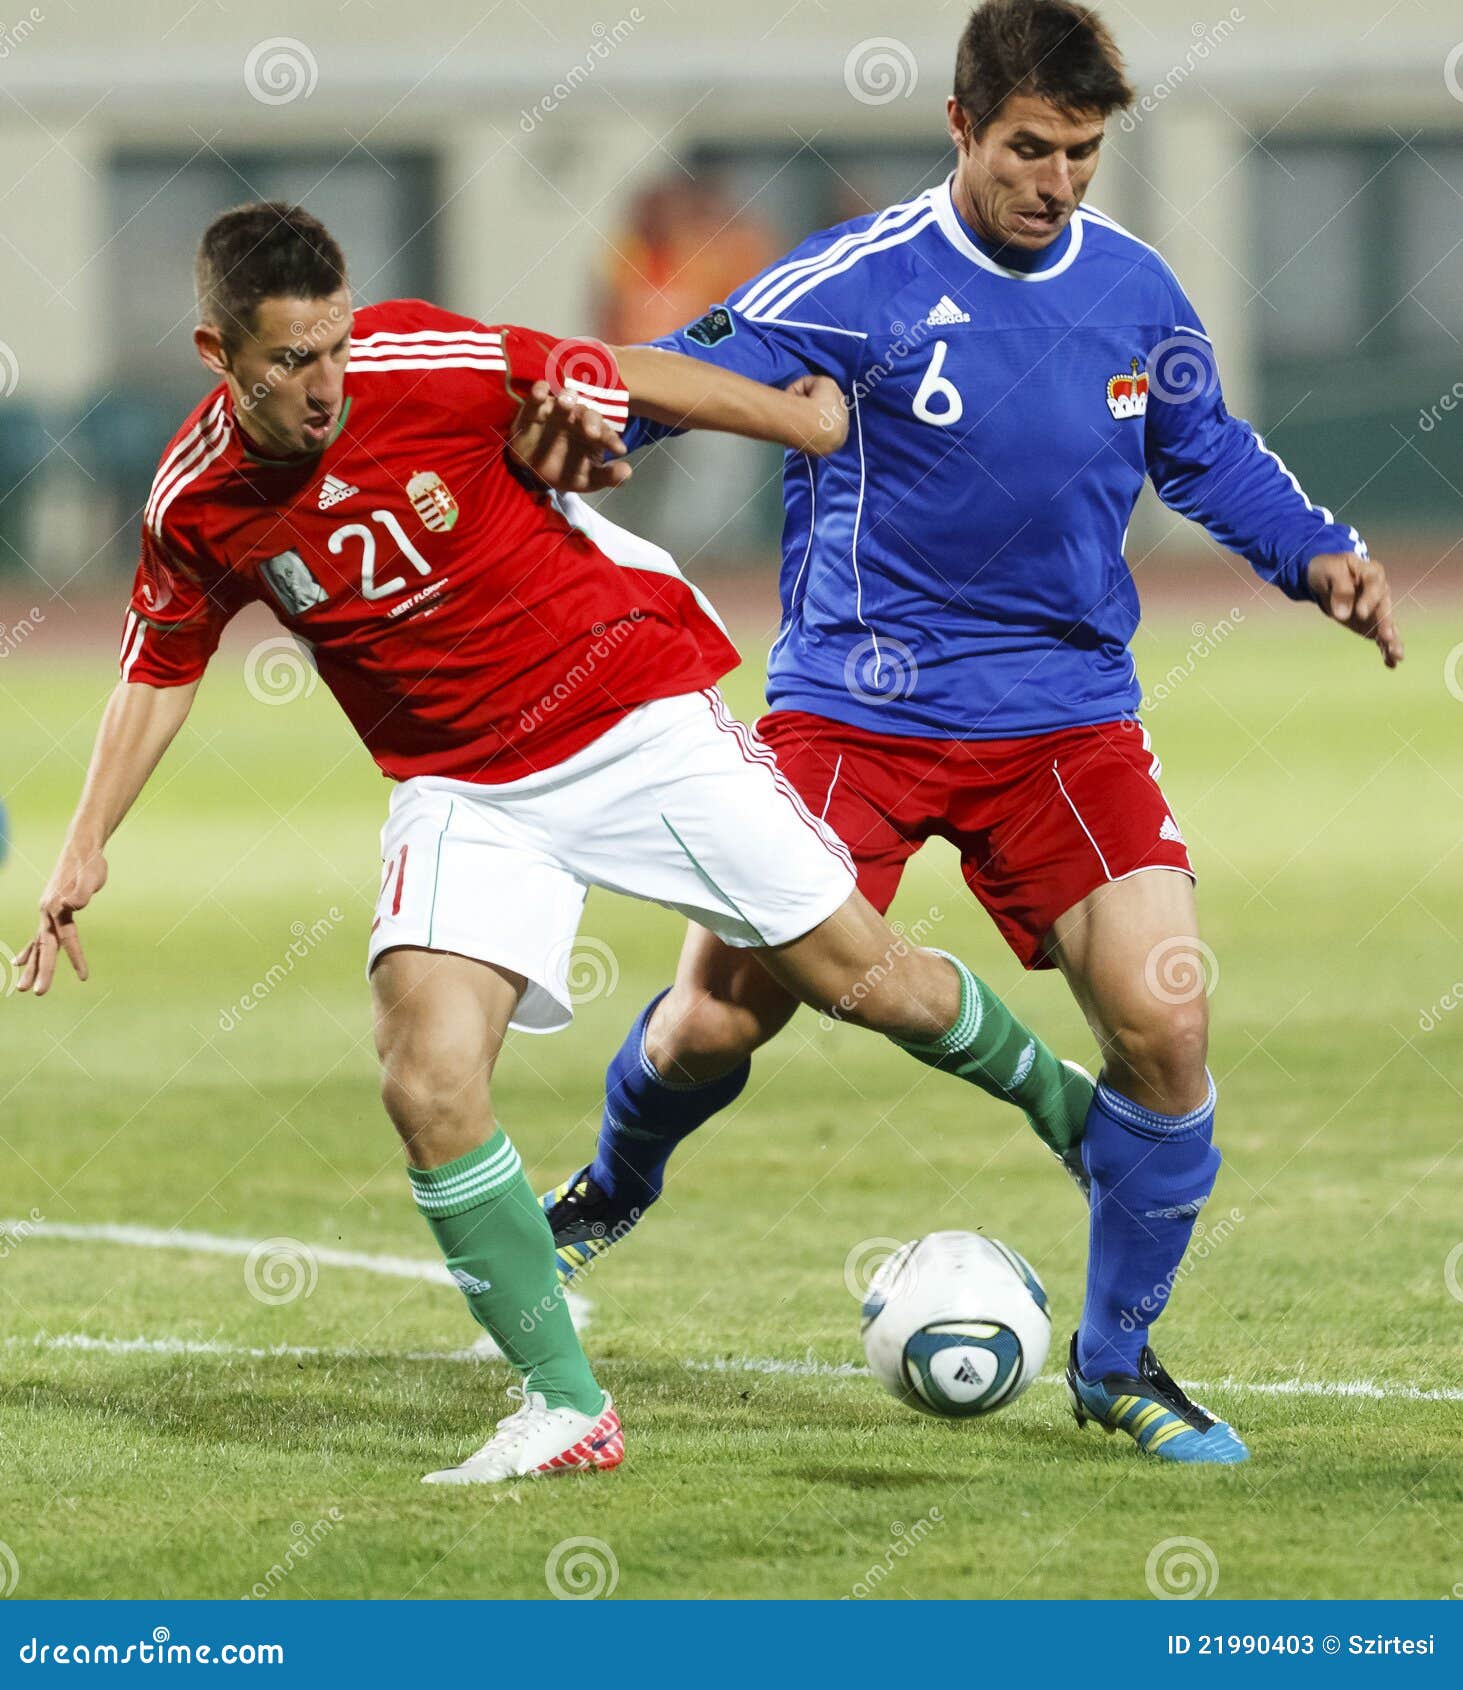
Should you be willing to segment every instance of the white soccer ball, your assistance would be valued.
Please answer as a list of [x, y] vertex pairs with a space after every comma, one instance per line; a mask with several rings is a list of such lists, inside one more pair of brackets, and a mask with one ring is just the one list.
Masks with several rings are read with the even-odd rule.
[[943, 1230], [905, 1244], [884, 1262], [870, 1284], [862, 1309], [861, 1334], [872, 1374], [892, 1396], [923, 1412], [951, 1418], [988, 1414], [1013, 1402], [1041, 1372], [1049, 1350], [1051, 1326], [1046, 1292], [1035, 1272], [1020, 1254], [998, 1241], [967, 1232]]

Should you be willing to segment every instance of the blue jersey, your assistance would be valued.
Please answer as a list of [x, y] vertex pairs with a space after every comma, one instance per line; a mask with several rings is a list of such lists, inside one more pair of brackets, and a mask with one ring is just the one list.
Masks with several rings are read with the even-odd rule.
[[[847, 445], [825, 460], [787, 454], [781, 576], [782, 626], [769, 663], [768, 702], [888, 733], [940, 738], [1012, 738], [1132, 715], [1142, 695], [1129, 647], [1139, 617], [1138, 593], [1124, 557], [1125, 530], [1146, 475], [1168, 506], [1196, 520], [1292, 598], [1306, 598], [1306, 563], [1319, 552], [1365, 552], [1359, 534], [1313, 503], [1253, 428], [1226, 412], [1209, 337], [1161, 255], [1098, 211], [1081, 207], [1061, 236], [1039, 253], [1000, 258], [959, 218], [947, 182], [908, 202], [816, 234], [700, 319], [657, 343], [779, 386], [813, 370], [835, 377], [851, 403]], [[633, 448], [667, 431], [636, 419], [625, 438]]]

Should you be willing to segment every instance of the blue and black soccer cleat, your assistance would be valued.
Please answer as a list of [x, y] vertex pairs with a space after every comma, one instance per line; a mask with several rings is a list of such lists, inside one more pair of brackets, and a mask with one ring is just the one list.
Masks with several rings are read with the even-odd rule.
[[645, 1211], [639, 1209], [619, 1210], [591, 1178], [589, 1165], [540, 1198], [553, 1235], [559, 1284], [566, 1285], [631, 1231]]
[[1143, 1452], [1166, 1461], [1193, 1464], [1237, 1464], [1250, 1459], [1247, 1447], [1230, 1426], [1191, 1401], [1160, 1365], [1150, 1346], [1143, 1346], [1136, 1375], [1112, 1374], [1095, 1383], [1082, 1380], [1077, 1369], [1077, 1337], [1073, 1333], [1066, 1378], [1073, 1413], [1080, 1429], [1091, 1419], [1110, 1433], [1120, 1429], [1132, 1437]]

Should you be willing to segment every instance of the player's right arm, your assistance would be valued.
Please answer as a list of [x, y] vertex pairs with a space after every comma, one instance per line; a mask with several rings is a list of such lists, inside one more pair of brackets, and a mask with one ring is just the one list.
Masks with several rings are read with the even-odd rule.
[[54, 868], [40, 900], [36, 933], [17, 960], [20, 966], [19, 990], [44, 996], [52, 983], [59, 953], [64, 952], [78, 977], [85, 981], [89, 973], [75, 918], [107, 881], [105, 847], [188, 716], [199, 682], [163, 687], [121, 681], [113, 690], [99, 727], [83, 789]]
[[[644, 361], [666, 352], [767, 389], [820, 394], [817, 410], [825, 408], [821, 388], [835, 386], [843, 396], [854, 391], [869, 355], [868, 319], [881, 319], [877, 286], [866, 271], [837, 261], [851, 243], [847, 224], [815, 233], [730, 294], [724, 304], [712, 305], [702, 317], [636, 351]], [[687, 425], [668, 414], [673, 407], [636, 404], [623, 435], [630, 452]], [[655, 368], [646, 361], [641, 367], [642, 376]], [[842, 431], [832, 445], [842, 443]]]
[[240, 603], [223, 582], [209, 590], [195, 569], [183, 569], [158, 532], [145, 525], [141, 553], [120, 653], [121, 677], [103, 712], [84, 785], [58, 858], [41, 898], [36, 933], [19, 957], [19, 989], [44, 996], [54, 978], [59, 953], [64, 952], [79, 979], [89, 974], [75, 919], [107, 881], [106, 846], [188, 716], [202, 676], [224, 627]]

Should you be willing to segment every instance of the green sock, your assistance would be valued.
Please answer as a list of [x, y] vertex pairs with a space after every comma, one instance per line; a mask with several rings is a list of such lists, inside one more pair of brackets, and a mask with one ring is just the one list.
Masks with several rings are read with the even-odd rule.
[[955, 967], [961, 981], [961, 1007], [955, 1023], [937, 1040], [928, 1044], [892, 1041], [921, 1061], [973, 1083], [991, 1095], [1021, 1107], [1037, 1136], [1058, 1155], [1065, 1155], [1081, 1138], [1094, 1087], [1088, 1078], [1067, 1068], [1037, 1036], [1015, 1018], [995, 993], [954, 957], [939, 951]]
[[486, 1143], [437, 1169], [407, 1168], [414, 1195], [476, 1320], [486, 1329], [510, 1363], [522, 1374], [526, 1390], [542, 1393], [551, 1407], [567, 1405], [586, 1413], [597, 1413], [604, 1399], [577, 1337], [557, 1277], [551, 1231], [510, 1140], [500, 1128]]

